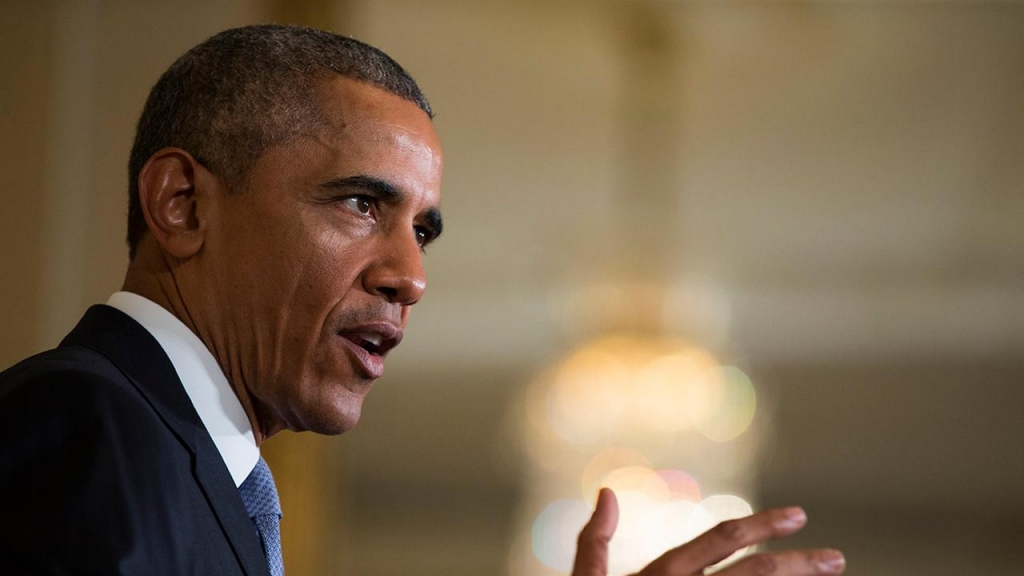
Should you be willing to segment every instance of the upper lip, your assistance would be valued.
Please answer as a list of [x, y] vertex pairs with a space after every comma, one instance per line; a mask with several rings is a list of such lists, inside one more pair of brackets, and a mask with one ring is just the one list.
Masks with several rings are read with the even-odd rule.
[[338, 331], [339, 335], [348, 339], [372, 353], [383, 356], [401, 342], [403, 335], [402, 329], [389, 321], [371, 321], [343, 328]]

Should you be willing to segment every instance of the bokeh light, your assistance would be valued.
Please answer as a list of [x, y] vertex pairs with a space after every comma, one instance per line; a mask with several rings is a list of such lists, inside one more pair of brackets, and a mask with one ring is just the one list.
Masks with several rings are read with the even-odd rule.
[[602, 485], [612, 489], [618, 494], [633, 493], [642, 494], [653, 502], [660, 503], [667, 502], [670, 497], [670, 490], [662, 477], [655, 471], [644, 467], [635, 466], [616, 469], [608, 474], [603, 481]]
[[533, 523], [531, 534], [532, 549], [536, 557], [545, 565], [556, 570], [565, 571], [571, 570], [574, 557], [578, 532], [590, 517], [591, 509], [581, 500], [567, 500], [554, 501], [544, 508]]
[[[539, 515], [528, 517], [532, 557], [551, 570], [571, 571], [578, 533], [590, 517], [598, 490], [606, 486], [615, 491], [619, 504], [619, 525], [609, 546], [610, 575], [632, 574], [665, 552], [698, 537], [719, 522], [752, 513], [748, 501], [733, 495], [704, 496], [696, 471], [736, 487], [733, 469], [723, 475], [725, 461], [750, 461], [745, 455], [757, 442], [736, 440], [751, 428], [757, 408], [757, 397], [751, 380], [738, 367], [721, 365], [711, 353], [680, 340], [618, 335], [592, 341], [549, 369], [527, 390], [524, 406], [529, 455], [544, 471], [532, 475], [541, 488], [534, 502], [548, 502]], [[749, 550], [743, 550], [726, 560], [730, 562]], [[579, 488], [579, 498], [563, 499], [575, 492]], [[515, 572], [525, 574], [531, 571], [525, 566]]]
[[662, 551], [666, 551], [690, 541], [713, 527], [717, 523], [714, 515], [698, 503], [686, 500], [678, 500], [669, 503], [661, 509], [662, 543]]
[[693, 421], [687, 408], [692, 386], [700, 386], [702, 374], [710, 368], [716, 366], [715, 360], [705, 353], [699, 353], [693, 349], [656, 357], [640, 368], [637, 374], [632, 396], [632, 409], [637, 421], [647, 427], [660, 432], [673, 433], [692, 427]]
[[713, 515], [718, 522], [739, 518], [752, 514], [752, 506], [744, 499], [738, 496], [732, 495], [712, 495], [702, 501], [701, 506]]
[[670, 499], [675, 500], [683, 500], [697, 503], [701, 501], [701, 492], [699, 484], [692, 476], [680, 470], [669, 469], [657, 470], [657, 473], [664, 482], [669, 491]]
[[601, 487], [606, 485], [605, 480], [609, 474], [618, 469], [634, 466], [645, 467], [650, 467], [650, 463], [647, 457], [640, 451], [632, 448], [612, 447], [600, 451], [592, 457], [583, 470], [581, 486], [582, 490], [581, 495], [584, 500], [592, 499]]
[[629, 378], [628, 366], [616, 355], [598, 346], [581, 350], [564, 362], [557, 372], [548, 396], [548, 412], [551, 425], [562, 438], [572, 443], [581, 444], [589, 443], [604, 437], [616, 426], [624, 408], [625, 391], [623, 385]]
[[750, 380], [740, 369], [733, 366], [726, 366], [721, 368], [712, 368], [705, 373], [700, 386], [693, 387], [690, 408], [695, 427], [709, 439], [718, 442], [726, 442], [739, 436], [751, 426], [756, 410], [756, 394]]
[[[689, 542], [712, 528], [720, 522], [750, 515], [753, 507], [744, 499], [734, 495], [712, 495], [698, 502], [690, 498], [698, 486], [679, 492], [673, 491], [663, 479], [667, 476], [674, 484], [685, 478], [684, 484], [695, 481], [684, 472], [676, 470], [655, 471], [637, 466], [618, 469], [607, 475], [605, 485], [615, 491], [619, 507], [619, 524], [609, 546], [610, 573], [614, 575], [636, 572], [668, 550]], [[578, 532], [589, 519], [592, 509], [586, 500], [557, 500], [546, 506], [533, 523], [531, 537], [534, 555], [545, 565], [556, 570], [570, 570], [573, 562]], [[750, 552], [754, 547], [747, 547], [736, 552], [720, 564], [730, 563]]]
[[576, 351], [550, 374], [545, 400], [549, 425], [562, 439], [577, 445], [591, 444], [599, 440], [628, 435], [658, 433], [670, 436], [694, 428], [714, 441], [725, 442], [743, 433], [750, 426], [756, 406], [756, 397], [751, 382], [741, 370], [731, 366], [723, 367], [706, 351], [669, 340], [647, 340], [625, 337], [612, 337], [596, 341]]
[[[701, 507], [708, 511], [715, 519], [716, 523], [748, 516], [753, 512], [752, 506], [744, 499], [734, 495], [713, 495], [701, 502]], [[729, 564], [751, 552], [755, 548], [751, 546], [739, 550], [724, 560], [719, 564]]]
[[611, 573], [628, 573], [637, 571], [660, 553], [659, 548], [661, 544], [661, 527], [656, 521], [659, 517], [659, 510], [666, 502], [659, 502], [644, 492], [633, 490], [618, 490], [616, 494], [619, 506], [619, 524], [609, 546], [609, 567]]

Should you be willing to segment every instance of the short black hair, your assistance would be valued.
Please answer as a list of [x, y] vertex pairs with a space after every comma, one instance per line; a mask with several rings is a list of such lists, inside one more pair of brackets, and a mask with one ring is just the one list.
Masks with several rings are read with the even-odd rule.
[[142, 168], [152, 155], [164, 147], [180, 147], [194, 156], [200, 163], [225, 180], [231, 190], [238, 190], [257, 159], [268, 149], [298, 134], [310, 134], [325, 121], [316, 97], [316, 85], [333, 74], [373, 84], [411, 102], [433, 118], [432, 108], [414, 80], [398, 63], [378, 49], [352, 38], [311, 28], [281, 25], [256, 25], [222, 31], [187, 52], [171, 65], [152, 88], [140, 117], [129, 161], [129, 200], [127, 242], [131, 259], [147, 229], [139, 200], [138, 179]]

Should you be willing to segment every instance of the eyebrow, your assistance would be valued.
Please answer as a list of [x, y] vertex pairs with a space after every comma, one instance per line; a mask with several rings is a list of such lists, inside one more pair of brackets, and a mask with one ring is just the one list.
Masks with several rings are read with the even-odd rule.
[[358, 189], [370, 192], [384, 201], [397, 203], [405, 198], [405, 194], [390, 183], [382, 179], [371, 176], [363, 175], [357, 175], [344, 178], [339, 178], [330, 180], [321, 184], [320, 188], [328, 190], [345, 190]]
[[[372, 194], [388, 203], [399, 203], [406, 198], [407, 194], [387, 181], [376, 177], [365, 175], [357, 175], [348, 177], [333, 179], [321, 184], [319, 188], [327, 190], [362, 190]], [[443, 229], [443, 220], [439, 209], [435, 207], [430, 207], [421, 214], [432, 233], [431, 241], [439, 237]]]

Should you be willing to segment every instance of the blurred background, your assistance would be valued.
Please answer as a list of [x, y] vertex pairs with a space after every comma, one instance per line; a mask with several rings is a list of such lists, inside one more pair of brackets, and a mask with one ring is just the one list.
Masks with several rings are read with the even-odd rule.
[[354, 431], [336, 439], [283, 433], [265, 446], [283, 496], [285, 562], [290, 574], [541, 575], [567, 573], [574, 538], [602, 484], [619, 489], [624, 521], [613, 545], [614, 573], [624, 573], [719, 520], [762, 507], [800, 503], [812, 518], [807, 529], [779, 546], [843, 548], [852, 575], [1016, 575], [1024, 572], [1024, 149], [1024, 5], [1016, 2], [875, 0], [781, 2], [328, 0], [4, 1], [0, 33], [0, 161], [5, 179], [0, 212], [0, 368], [57, 343], [87, 307], [118, 289], [125, 267], [126, 164], [134, 126], [149, 88], [175, 57], [222, 28], [269, 21], [312, 25], [355, 36], [388, 51], [416, 77], [432, 102], [447, 158], [444, 188], [445, 236], [426, 258], [431, 287]]

